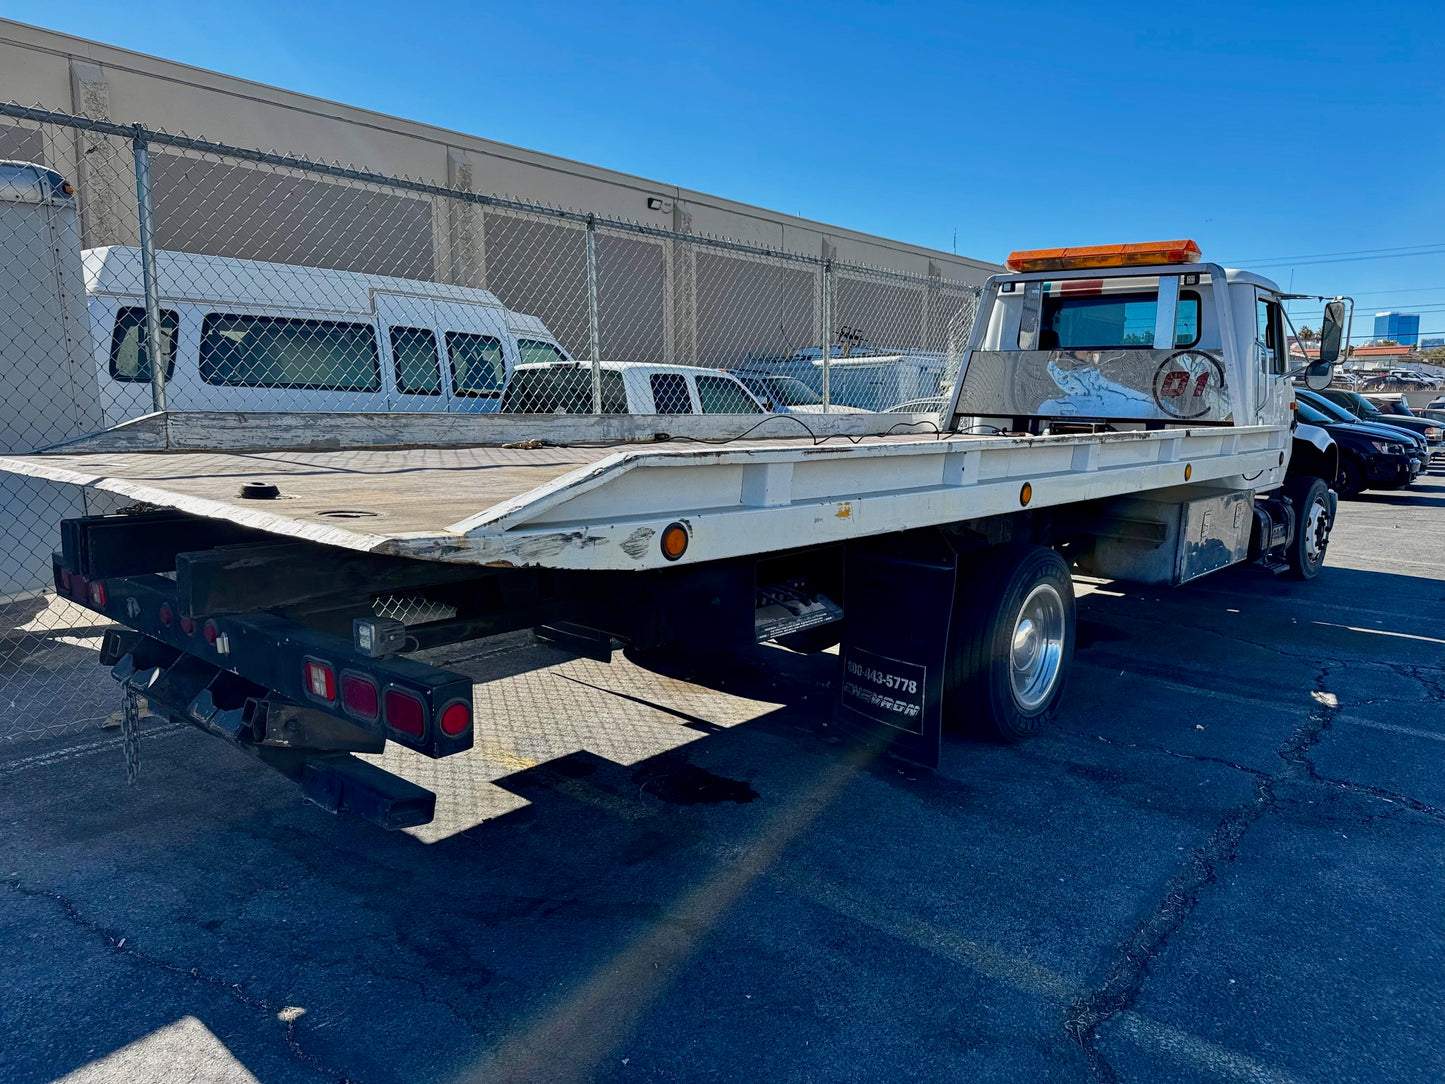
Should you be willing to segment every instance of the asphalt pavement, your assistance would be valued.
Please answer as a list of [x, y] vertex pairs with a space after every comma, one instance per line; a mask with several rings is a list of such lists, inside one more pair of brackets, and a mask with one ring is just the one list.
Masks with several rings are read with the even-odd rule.
[[836, 659], [772, 649], [694, 660], [660, 674], [620, 655], [610, 664], [568, 658], [518, 638], [454, 650], [450, 663], [482, 680], [477, 749], [439, 763], [388, 753], [389, 766], [439, 791], [437, 823], [396, 834], [307, 805], [289, 782], [209, 737], [156, 719], [146, 721], [138, 783], [127, 786], [116, 732], [98, 729], [0, 750], [0, 1081], [483, 1081], [1442, 1081], [1445, 1073], [1445, 567], [1445, 477], [1437, 473], [1410, 489], [1342, 504], [1325, 571], [1309, 585], [1235, 568], [1176, 591], [1080, 581], [1080, 652], [1059, 725], [1038, 739], [1007, 748], [951, 737], [935, 773], [874, 756], [830, 725]]

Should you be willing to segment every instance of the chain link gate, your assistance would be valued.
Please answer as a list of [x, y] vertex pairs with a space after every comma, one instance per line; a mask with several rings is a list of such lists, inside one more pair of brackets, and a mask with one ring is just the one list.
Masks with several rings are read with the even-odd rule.
[[[0, 104], [0, 159], [5, 161], [0, 208], [0, 386], [4, 392], [0, 452], [32, 451], [164, 408], [175, 410], [794, 414], [859, 411], [935, 412], [952, 385], [978, 302], [974, 283], [890, 271], [471, 191], [469, 170], [452, 187], [30, 107]], [[0, 675], [0, 744], [87, 728], [114, 716], [116, 689], [94, 661], [103, 627], [95, 614], [57, 599], [47, 587], [60, 518], [114, 510], [125, 502], [107, 495], [0, 474]]]

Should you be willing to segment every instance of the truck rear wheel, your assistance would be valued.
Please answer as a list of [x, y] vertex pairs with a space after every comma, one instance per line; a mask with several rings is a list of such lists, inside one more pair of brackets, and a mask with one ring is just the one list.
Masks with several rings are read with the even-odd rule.
[[1007, 545], [989, 552], [972, 567], [961, 567], [957, 586], [944, 703], [947, 720], [981, 735], [1008, 742], [1022, 740], [1043, 728], [1054, 716], [1072, 660], [1075, 636], [1075, 601], [1068, 566], [1056, 552], [1038, 545]]
[[1295, 510], [1296, 522], [1295, 535], [1287, 549], [1286, 556], [1290, 577], [1309, 581], [1316, 576], [1323, 565], [1333, 522], [1330, 493], [1324, 480], [1314, 476], [1297, 476], [1286, 482], [1285, 493]]

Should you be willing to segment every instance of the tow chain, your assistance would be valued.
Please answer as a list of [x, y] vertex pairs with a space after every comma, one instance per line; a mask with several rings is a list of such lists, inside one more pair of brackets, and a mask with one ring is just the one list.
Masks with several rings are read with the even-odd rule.
[[127, 784], [134, 785], [137, 780], [139, 764], [139, 748], [140, 696], [136, 690], [128, 685], [124, 687], [124, 699], [121, 724], [122, 742], [125, 763]]

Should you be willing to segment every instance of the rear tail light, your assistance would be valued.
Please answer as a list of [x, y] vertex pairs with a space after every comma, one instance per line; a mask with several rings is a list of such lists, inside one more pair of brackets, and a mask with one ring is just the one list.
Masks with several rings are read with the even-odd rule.
[[215, 646], [217, 642], [219, 634], [219, 628], [213, 620], [207, 620], [203, 626], [203, 634], [204, 638], [209, 645]]
[[193, 634], [195, 629], [195, 624], [194, 619], [182, 616], [179, 623], [181, 630], [185, 635], [189, 636]]
[[171, 627], [174, 619], [174, 615], [170, 605], [163, 602], [158, 611], [158, 617], [161, 624], [167, 628]]
[[341, 698], [343, 707], [348, 714], [360, 720], [371, 722], [377, 721], [380, 714], [380, 695], [376, 683], [369, 678], [357, 674], [343, 673], [341, 681]]
[[60, 566], [59, 571], [59, 583], [61, 592], [68, 596], [72, 595], [72, 574], [69, 569]]
[[388, 689], [384, 697], [385, 721], [388, 727], [400, 733], [420, 739], [425, 735], [427, 713], [425, 705], [419, 697], [399, 689]]
[[304, 661], [303, 686], [306, 692], [315, 699], [328, 703], [334, 702], [336, 698], [335, 673], [330, 665], [316, 659], [308, 659]]
[[472, 722], [470, 705], [464, 702], [457, 701], [452, 703], [443, 709], [439, 718], [439, 727], [443, 734], [449, 737], [456, 737], [463, 733], [470, 728]]
[[103, 608], [106, 604], [106, 598], [105, 583], [98, 581], [89, 584], [88, 592], [90, 601], [93, 606]]

